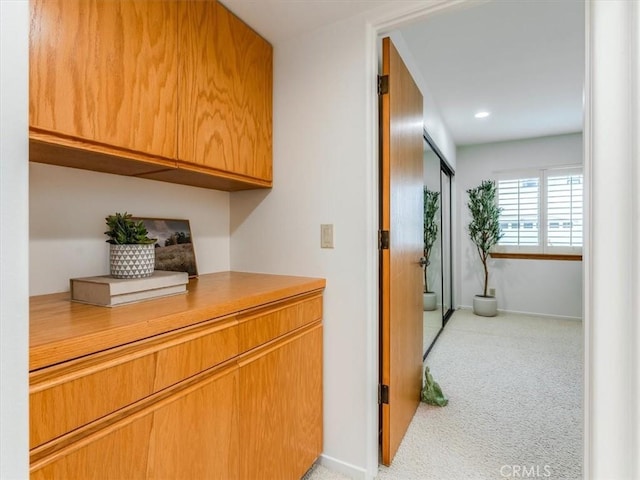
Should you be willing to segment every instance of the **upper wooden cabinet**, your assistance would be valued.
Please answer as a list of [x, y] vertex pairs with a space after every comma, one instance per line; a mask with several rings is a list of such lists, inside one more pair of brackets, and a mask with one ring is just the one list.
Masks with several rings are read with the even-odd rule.
[[30, 157], [33, 161], [149, 178], [204, 187], [231, 190], [272, 186], [272, 46], [215, 0], [196, 1], [64, 0], [31, 0], [30, 63]]
[[178, 155], [180, 160], [268, 181], [272, 179], [271, 159], [272, 155], [272, 46], [263, 39], [219, 3], [213, 2], [180, 2], [179, 7], [179, 67], [178, 88], [179, 92]]
[[174, 33], [177, 25], [177, 5], [173, 2], [143, 2], [84, 0], [80, 1], [58, 0], [31, 0], [30, 60], [30, 125], [32, 129], [69, 136], [115, 147], [175, 159], [177, 154], [176, 124], [177, 110], [177, 40]]

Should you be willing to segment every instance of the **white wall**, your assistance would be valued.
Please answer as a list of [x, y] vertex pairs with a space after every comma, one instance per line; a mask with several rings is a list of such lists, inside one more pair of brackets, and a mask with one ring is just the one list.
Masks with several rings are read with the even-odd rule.
[[116, 212], [128, 212], [141, 217], [189, 219], [198, 269], [201, 274], [230, 269], [229, 207], [229, 193], [150, 180], [33, 163], [30, 167], [30, 242], [30, 295], [69, 291], [69, 278], [108, 274], [109, 270], [105, 217]]
[[[495, 178], [495, 172], [500, 171], [583, 163], [582, 134], [572, 134], [462, 147], [457, 152], [457, 204], [458, 212], [455, 230], [459, 239], [457, 283], [459, 289], [457, 297], [459, 306], [471, 306], [474, 295], [481, 293], [484, 278], [482, 266], [475, 247], [468, 237], [467, 226], [470, 220], [467, 204], [468, 198], [466, 190], [480, 184], [482, 180]], [[489, 287], [495, 287], [499, 308], [503, 310], [582, 318], [582, 262], [576, 261], [501, 259], [490, 259], [488, 263], [490, 272]]]
[[586, 450], [589, 454], [585, 463], [585, 476], [595, 479], [640, 479], [640, 351], [640, 161], [640, 2], [624, 0], [599, 0], [587, 3], [591, 28], [587, 38], [593, 53], [587, 63], [586, 91], [588, 100], [585, 127], [587, 176], [590, 210], [587, 227], [585, 300], [586, 390]]
[[28, 182], [28, 147], [27, 136], [28, 114], [28, 1], [14, 2], [0, 1], [0, 478], [9, 480], [28, 479], [28, 438], [29, 434], [28, 421]]
[[[366, 88], [373, 88], [373, 79], [366, 79], [366, 39], [364, 21], [346, 21], [294, 40], [274, 45], [274, 189], [269, 193], [251, 191], [233, 193], [231, 204], [231, 269], [323, 277], [327, 279], [324, 306], [324, 455], [363, 471], [365, 463], [367, 413], [366, 370], [367, 322], [374, 321], [367, 313], [367, 284], [372, 281], [367, 270], [367, 245], [374, 237], [374, 226], [369, 223], [368, 201], [373, 166], [367, 150], [367, 105]], [[320, 224], [334, 224], [335, 249], [320, 249]]]

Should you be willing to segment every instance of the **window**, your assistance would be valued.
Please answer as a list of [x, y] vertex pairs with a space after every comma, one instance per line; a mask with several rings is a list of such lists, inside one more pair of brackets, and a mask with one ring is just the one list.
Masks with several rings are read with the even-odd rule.
[[535, 171], [503, 173], [498, 176], [498, 204], [502, 209], [500, 225], [503, 236], [494, 250], [500, 253], [516, 253], [581, 254], [583, 233], [583, 175], [581, 166], [557, 169], [543, 169]]
[[550, 247], [556, 247], [567, 248], [582, 247], [583, 237], [583, 175], [581, 171], [570, 171], [558, 172], [548, 171], [546, 177], [546, 207], [548, 228], [546, 232], [545, 246]]

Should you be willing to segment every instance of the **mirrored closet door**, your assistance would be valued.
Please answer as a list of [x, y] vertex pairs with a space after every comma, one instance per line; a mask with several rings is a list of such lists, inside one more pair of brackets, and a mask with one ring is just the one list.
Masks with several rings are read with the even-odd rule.
[[423, 342], [425, 359], [453, 311], [452, 273], [451, 218], [451, 182], [453, 171], [440, 151], [426, 131], [424, 131], [424, 184], [425, 190], [424, 201], [425, 241], [424, 257], [426, 261], [423, 278], [424, 303], [423, 322]]

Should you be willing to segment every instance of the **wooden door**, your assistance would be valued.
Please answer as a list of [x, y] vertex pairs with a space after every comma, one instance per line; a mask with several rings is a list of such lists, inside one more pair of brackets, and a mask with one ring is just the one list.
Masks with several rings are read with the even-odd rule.
[[422, 289], [420, 259], [422, 254], [423, 150], [423, 103], [422, 96], [405, 65], [388, 37], [383, 42], [383, 75], [388, 77], [388, 88], [380, 95], [381, 183], [381, 230], [389, 232], [388, 248], [380, 250], [380, 302], [381, 384], [388, 389], [388, 403], [381, 402], [381, 438], [382, 464], [390, 465], [419, 403], [422, 380]]
[[176, 155], [177, 35], [176, 2], [147, 2], [86, 0], [31, 0], [30, 55], [30, 128], [37, 133], [56, 134], [97, 144], [174, 159]]
[[272, 175], [272, 46], [222, 5], [214, 0], [179, 2], [180, 31], [179, 118], [179, 160], [185, 162], [271, 182]]

